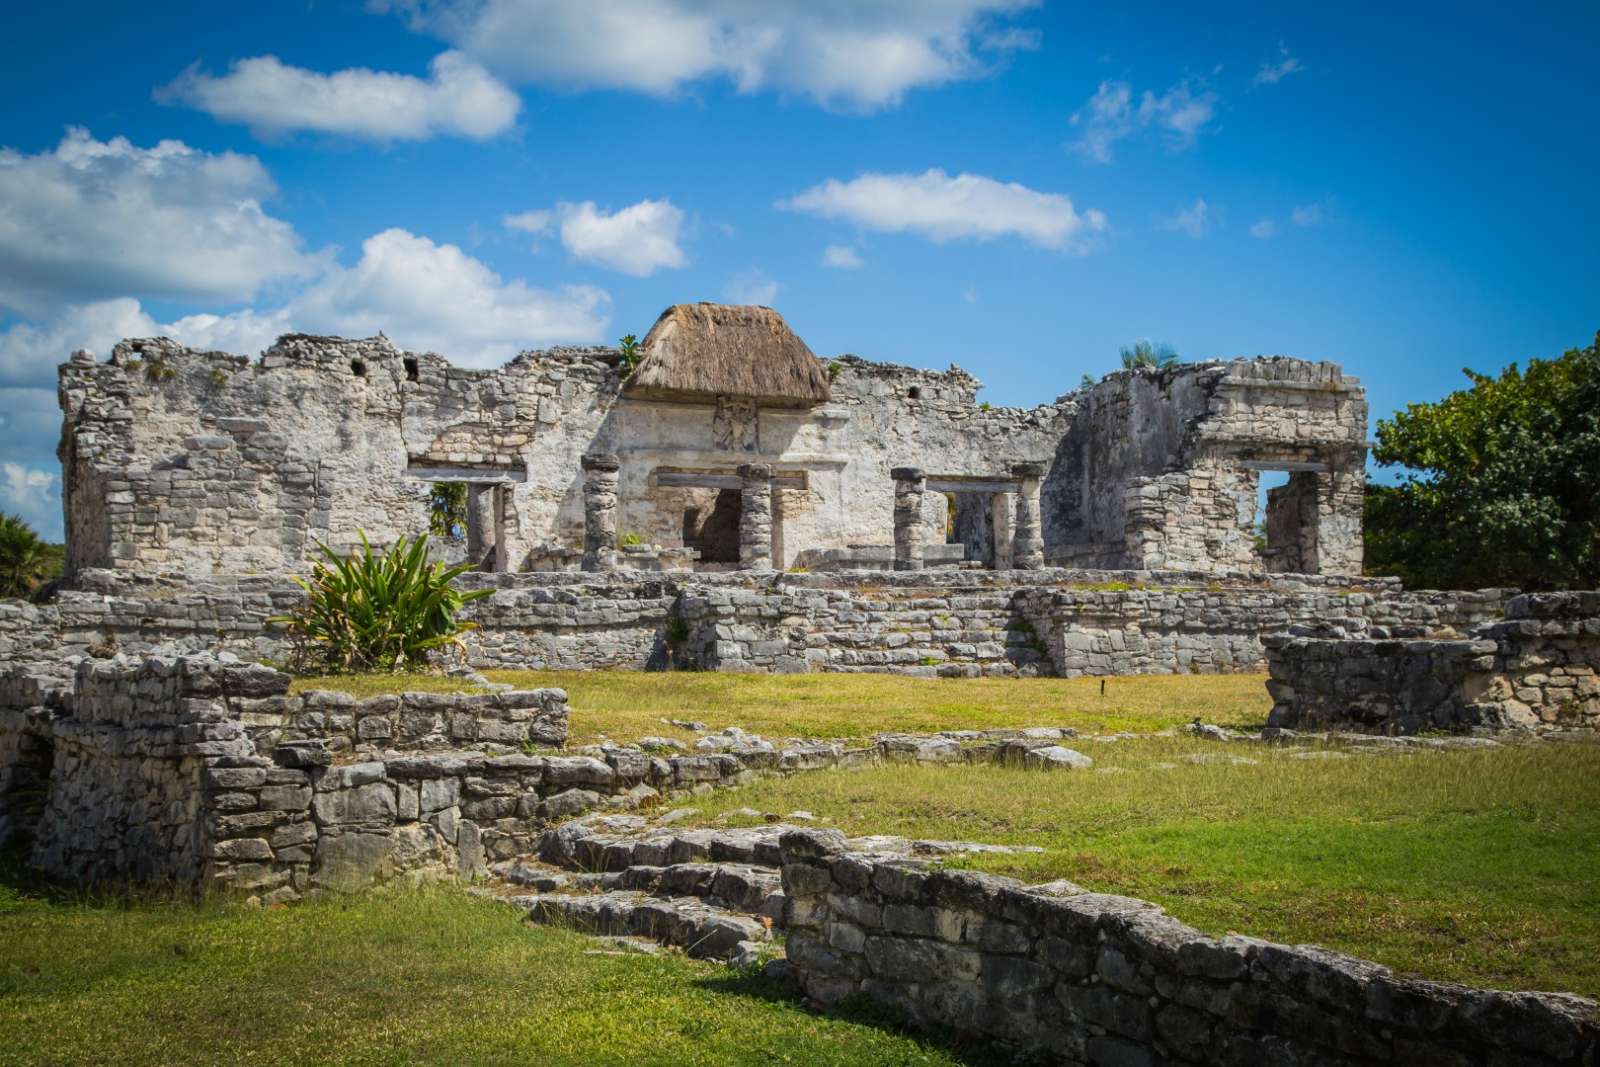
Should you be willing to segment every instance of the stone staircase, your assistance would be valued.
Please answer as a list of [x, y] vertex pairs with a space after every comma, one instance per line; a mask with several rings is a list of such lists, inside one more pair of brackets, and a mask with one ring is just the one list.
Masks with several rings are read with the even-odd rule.
[[[781, 834], [801, 827], [789, 821], [739, 829], [681, 829], [633, 815], [605, 815], [573, 821], [544, 833], [535, 853], [494, 865], [486, 892], [524, 911], [531, 922], [564, 924], [598, 936], [645, 940], [682, 949], [691, 956], [751, 966], [772, 953], [767, 946], [784, 929], [786, 900], [782, 887], [779, 844]], [[916, 841], [890, 835], [850, 839], [850, 850], [877, 856], [929, 857], [972, 851], [1038, 851], [958, 842]]]

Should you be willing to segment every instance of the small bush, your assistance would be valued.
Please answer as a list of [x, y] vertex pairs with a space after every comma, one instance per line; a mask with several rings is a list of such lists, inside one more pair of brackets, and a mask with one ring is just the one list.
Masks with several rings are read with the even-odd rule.
[[450, 567], [427, 561], [427, 534], [410, 541], [403, 537], [382, 554], [375, 554], [362, 531], [360, 549], [343, 558], [323, 543], [317, 546], [324, 558], [315, 562], [310, 580], [295, 579], [308, 593], [307, 603], [295, 613], [267, 620], [286, 625], [295, 644], [294, 668], [301, 672], [311, 666], [332, 673], [363, 671], [391, 673], [424, 666], [430, 653], [451, 646], [463, 648], [459, 635], [477, 624], [457, 622], [455, 614], [463, 604], [490, 595], [492, 590], [458, 591], [451, 582], [471, 567], [469, 562]]

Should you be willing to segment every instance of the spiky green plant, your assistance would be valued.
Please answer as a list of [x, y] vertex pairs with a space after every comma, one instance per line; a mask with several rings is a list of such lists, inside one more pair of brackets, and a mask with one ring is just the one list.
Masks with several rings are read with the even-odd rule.
[[1169, 345], [1164, 343], [1154, 344], [1148, 340], [1141, 339], [1131, 346], [1122, 346], [1120, 350], [1121, 361], [1124, 369], [1147, 369], [1162, 370], [1176, 365], [1179, 359], [1177, 352]]
[[452, 581], [471, 567], [469, 562], [450, 567], [428, 560], [426, 534], [409, 541], [403, 537], [383, 553], [374, 552], [364, 532], [359, 532], [361, 547], [344, 557], [320, 542], [317, 547], [323, 558], [314, 562], [310, 580], [295, 578], [307, 593], [307, 601], [297, 612], [267, 620], [285, 625], [297, 647], [295, 668], [345, 672], [397, 672], [426, 665], [430, 653], [450, 647], [464, 648], [459, 635], [477, 624], [457, 621], [456, 613], [463, 604], [492, 594], [489, 589], [464, 592], [455, 588]]
[[621, 377], [626, 379], [636, 370], [643, 357], [641, 343], [635, 334], [627, 334], [620, 339], [619, 346], [621, 354]]

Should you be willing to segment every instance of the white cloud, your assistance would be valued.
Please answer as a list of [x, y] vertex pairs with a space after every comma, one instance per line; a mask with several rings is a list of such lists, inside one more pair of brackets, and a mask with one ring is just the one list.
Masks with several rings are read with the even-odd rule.
[[58, 476], [55, 472], [26, 466], [10, 461], [0, 464], [0, 511], [19, 515], [48, 539], [59, 535], [62, 523]]
[[1278, 48], [1280, 57], [1279, 61], [1263, 63], [1251, 81], [1252, 86], [1267, 85], [1275, 85], [1290, 75], [1305, 69], [1300, 60], [1290, 54], [1284, 41], [1278, 41]]
[[557, 224], [561, 242], [571, 255], [638, 277], [645, 277], [660, 269], [682, 267], [688, 262], [679, 242], [685, 214], [667, 199], [647, 200], [608, 214], [591, 201], [558, 204], [554, 211], [532, 211], [506, 216], [503, 222], [509, 228], [540, 235]]
[[1252, 237], [1259, 239], [1267, 239], [1276, 235], [1278, 227], [1276, 222], [1268, 218], [1261, 218], [1251, 225], [1249, 232]]
[[360, 261], [352, 268], [336, 268], [289, 304], [286, 317], [294, 329], [362, 336], [382, 331], [402, 347], [435, 350], [461, 366], [494, 366], [527, 347], [562, 341], [597, 341], [604, 335], [612, 304], [609, 295], [596, 287], [571, 285], [555, 290], [533, 289], [520, 280], [507, 281], [453, 244], [439, 244], [401, 229], [389, 229], [366, 239]]
[[67, 360], [73, 351], [82, 348], [105, 354], [118, 341], [129, 336], [149, 336], [155, 322], [142, 311], [139, 301], [127, 297], [66, 308], [54, 319], [40, 325], [20, 321], [0, 334], [0, 383], [18, 385], [54, 383], [56, 366]]
[[1066, 195], [1040, 192], [1017, 183], [1003, 183], [987, 177], [963, 173], [953, 177], [936, 168], [920, 174], [865, 173], [848, 182], [831, 179], [776, 205], [780, 208], [845, 220], [873, 230], [915, 233], [938, 242], [967, 238], [981, 240], [1014, 235], [1042, 247], [1084, 252], [1092, 246], [1094, 235], [1109, 228], [1104, 214], [1092, 209], [1080, 215]]
[[1292, 209], [1290, 217], [1293, 224], [1298, 227], [1306, 228], [1320, 226], [1325, 220], [1325, 203], [1318, 202], [1310, 204], [1297, 206]]
[[1070, 124], [1081, 129], [1081, 136], [1074, 146], [1089, 158], [1100, 163], [1112, 163], [1115, 143], [1150, 127], [1162, 132], [1170, 150], [1179, 151], [1190, 147], [1214, 117], [1218, 97], [1216, 93], [1202, 89], [1197, 92], [1189, 81], [1180, 82], [1159, 96], [1146, 90], [1135, 107], [1132, 87], [1126, 81], [1104, 81], [1085, 106], [1071, 116]]
[[1212, 225], [1211, 208], [1203, 198], [1197, 198], [1192, 205], [1181, 209], [1172, 217], [1163, 222], [1163, 227], [1170, 230], [1181, 231], [1196, 239], [1203, 238]]
[[270, 177], [256, 158], [229, 152], [212, 155], [171, 139], [143, 149], [120, 137], [101, 143], [83, 129], [71, 128], [56, 148], [32, 156], [0, 148], [0, 307], [29, 316], [47, 315], [67, 305], [138, 293], [144, 296], [229, 301], [250, 299], [270, 281], [310, 276], [323, 260], [305, 253], [292, 225], [266, 214], [261, 203], [276, 192]]
[[866, 111], [897, 105], [907, 91], [985, 75], [991, 69], [975, 52], [1001, 53], [1038, 46], [1036, 32], [998, 25], [999, 19], [1037, 5], [1038, 0], [874, 0], [870, 3], [805, 0], [610, 0], [577, 4], [566, 0], [371, 0], [370, 7], [403, 12], [414, 29], [441, 37], [506, 78], [563, 89], [611, 88], [666, 95], [707, 79], [728, 79], [742, 94], [770, 90], [802, 94], [824, 105]]
[[427, 79], [355, 67], [326, 74], [284, 64], [272, 54], [235, 61], [226, 75], [214, 76], [193, 68], [156, 93], [158, 100], [184, 103], [223, 121], [247, 124], [254, 130], [271, 133], [310, 131], [383, 141], [427, 139], [440, 134], [485, 141], [513, 126], [521, 107], [520, 98], [471, 59], [455, 51], [446, 51], [432, 59]]
[[123, 337], [167, 336], [192, 347], [254, 355], [281, 334], [294, 331], [362, 336], [383, 332], [402, 347], [437, 351], [461, 366], [496, 366], [524, 348], [560, 342], [601, 340], [609, 321], [611, 299], [605, 291], [591, 286], [565, 286], [557, 290], [536, 289], [519, 280], [506, 281], [455, 245], [440, 244], [400, 229], [389, 229], [365, 240], [360, 260], [353, 267], [334, 266], [283, 306], [269, 310], [245, 309], [226, 314], [193, 314], [162, 325], [146, 313], [136, 299], [124, 298], [71, 308], [43, 326], [18, 322], [0, 334], [0, 382], [39, 383], [53, 379], [55, 367], [80, 347], [104, 354]]
[[741, 272], [729, 280], [724, 287], [723, 294], [725, 299], [734, 304], [772, 306], [781, 288], [781, 284], [767, 276], [759, 268], [752, 268]]
[[832, 244], [825, 247], [821, 260], [822, 266], [838, 269], [853, 270], [860, 269], [864, 266], [864, 262], [856, 251], [851, 246]]

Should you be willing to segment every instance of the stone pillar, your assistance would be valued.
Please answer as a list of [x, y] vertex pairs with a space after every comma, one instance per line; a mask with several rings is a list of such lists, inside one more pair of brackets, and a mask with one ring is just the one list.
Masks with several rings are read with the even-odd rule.
[[990, 500], [991, 541], [993, 546], [992, 565], [995, 570], [1012, 570], [1013, 562], [1014, 507], [1012, 493], [994, 493]]
[[1016, 496], [1014, 537], [1012, 547], [1014, 569], [1038, 569], [1044, 566], [1040, 502], [1040, 490], [1044, 467], [1044, 463], [1029, 462], [1012, 464], [1011, 473], [1020, 481]]
[[923, 567], [923, 537], [924, 531], [923, 498], [925, 487], [925, 472], [919, 468], [897, 467], [890, 471], [895, 484], [894, 507], [894, 569], [899, 570], [915, 570]]
[[617, 546], [617, 515], [620, 460], [613, 454], [589, 454], [582, 457], [581, 464], [585, 474], [584, 492], [585, 524], [584, 556], [582, 566], [584, 570], [599, 570], [602, 565], [602, 553], [614, 553]]
[[773, 565], [772, 548], [773, 468], [768, 464], [742, 464], [736, 469], [742, 483], [740, 500], [739, 545], [740, 565], [742, 569], [771, 569]]
[[469, 559], [477, 566], [482, 566], [486, 559], [493, 556], [496, 548], [498, 509], [497, 485], [483, 483], [470, 483], [468, 487], [467, 526], [467, 551]]

